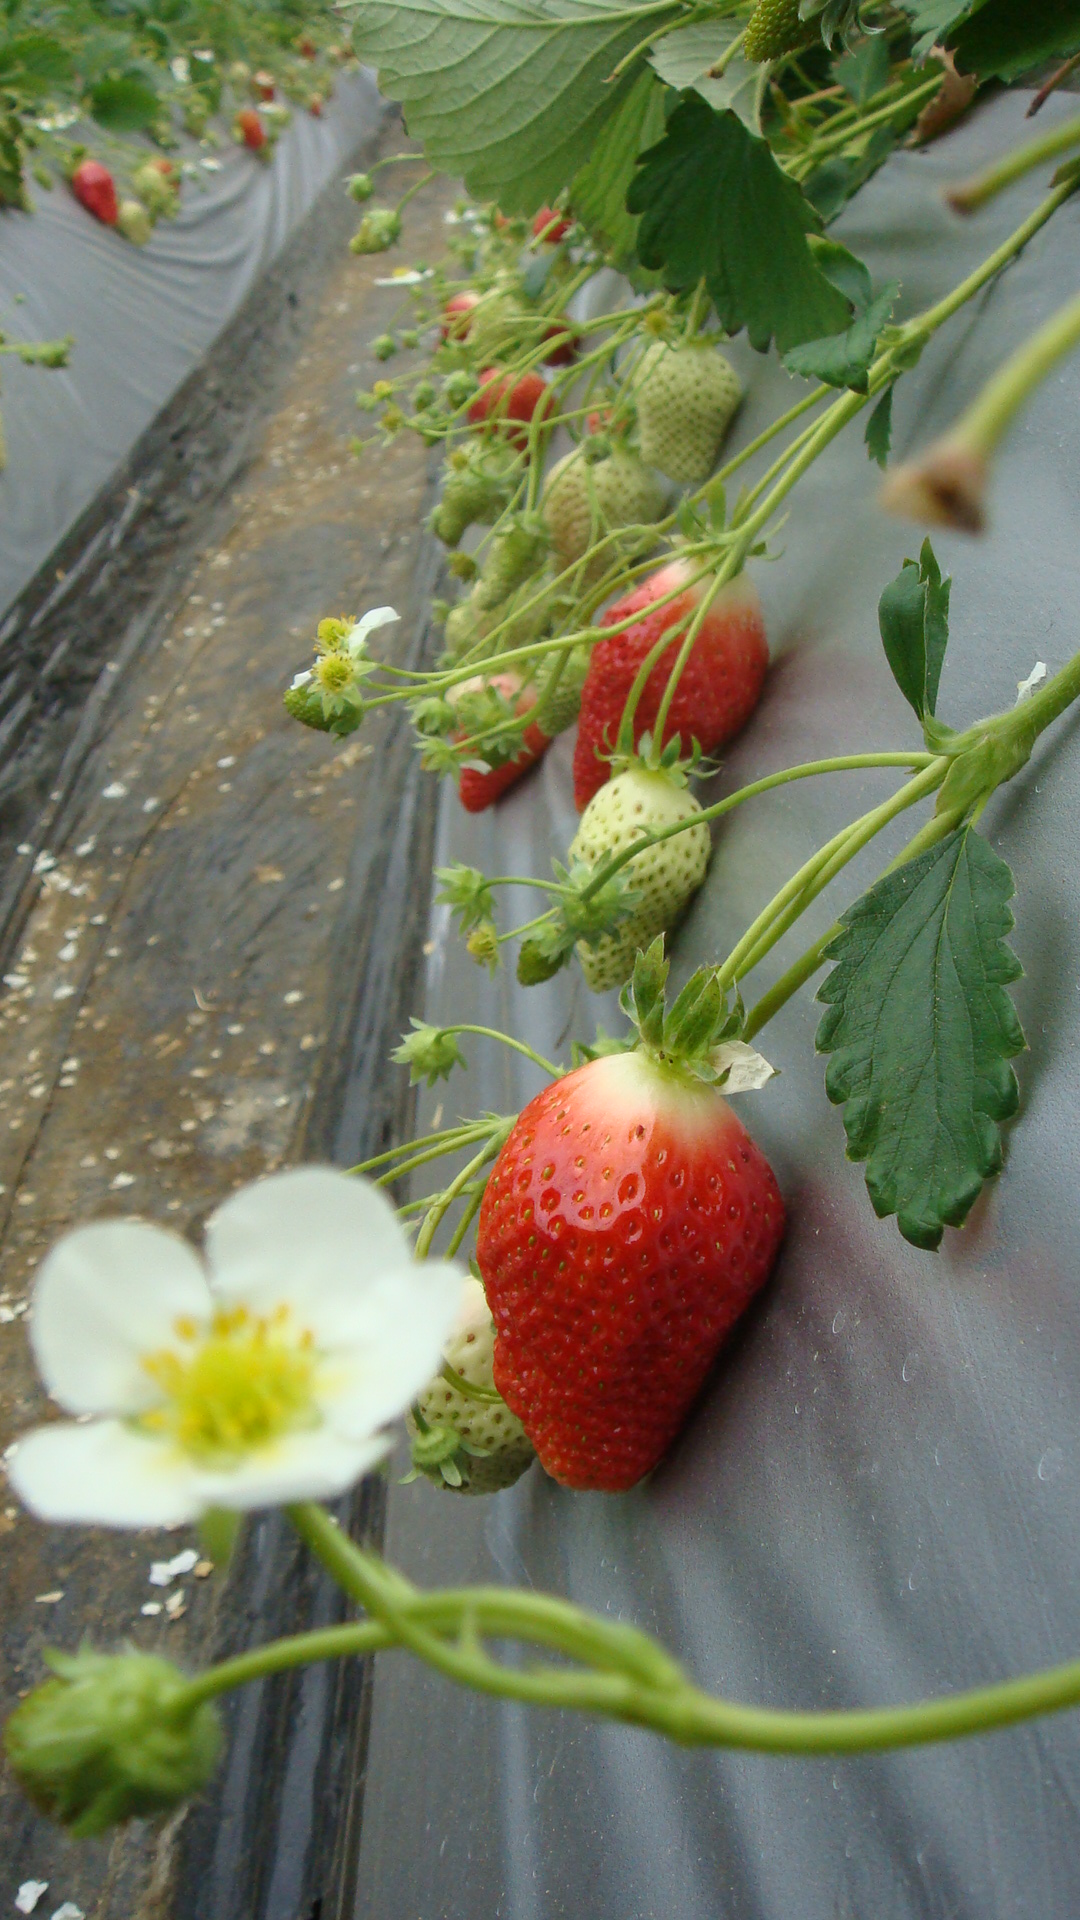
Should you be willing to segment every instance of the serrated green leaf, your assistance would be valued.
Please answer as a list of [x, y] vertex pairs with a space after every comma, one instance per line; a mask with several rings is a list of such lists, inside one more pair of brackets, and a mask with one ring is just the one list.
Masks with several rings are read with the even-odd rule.
[[806, 238], [818, 220], [796, 183], [780, 170], [766, 142], [751, 135], [733, 111], [715, 112], [699, 99], [690, 97], [671, 116], [664, 139], [644, 155], [628, 196], [628, 210], [641, 216], [637, 251], [644, 265], [663, 272], [665, 284], [677, 291], [696, 285], [703, 276], [722, 325], [732, 334], [745, 327], [753, 347], [764, 352], [774, 336], [780, 351], [845, 329], [851, 316], [848, 304], [816, 264]]
[[892, 384], [887, 387], [874, 407], [868, 419], [864, 437], [869, 455], [881, 468], [885, 468], [891, 447], [892, 419], [892, 407], [894, 388]]
[[108, 77], [96, 83], [89, 95], [90, 112], [100, 125], [114, 131], [136, 131], [154, 123], [161, 114], [161, 102], [153, 88], [143, 81], [132, 77]]
[[985, 1180], [999, 1171], [1003, 1159], [999, 1127], [1018, 1107], [1017, 1080], [1008, 1062], [1026, 1043], [1006, 986], [1023, 972], [1006, 941], [1014, 922], [1008, 903], [1015, 889], [1010, 869], [972, 828], [966, 826], [885, 877], [849, 910], [825, 956], [837, 962], [817, 996], [829, 1007], [818, 1028], [817, 1050], [831, 1055], [826, 1076], [828, 1098], [843, 1107], [849, 1158], [865, 1162], [868, 1193], [879, 1217], [895, 1214], [901, 1234], [918, 1247], [934, 1249], [946, 1225], [962, 1225]]
[[886, 34], [872, 34], [861, 41], [833, 65], [833, 78], [861, 107], [888, 83], [890, 74], [890, 49]]
[[739, 21], [721, 20], [694, 22], [665, 36], [652, 50], [649, 56], [650, 64], [663, 81], [679, 91], [694, 90], [715, 110], [733, 109], [746, 124], [757, 131], [757, 100], [762, 71], [758, 65], [736, 57], [730, 60], [722, 75], [713, 76], [709, 70], [720, 60], [740, 26]]
[[882, 164], [892, 151], [898, 140], [898, 129], [891, 123], [876, 130], [858, 157], [832, 156], [815, 169], [804, 182], [804, 194], [825, 224], [834, 220], [846, 204]]
[[942, 44], [948, 31], [970, 11], [972, 0], [902, 0], [906, 11], [912, 16], [913, 58], [917, 61], [923, 60], [933, 47]]
[[1080, 49], [1080, 13], [1074, 0], [992, 0], [983, 0], [949, 35], [948, 42], [962, 71], [975, 74], [981, 80], [996, 78], [1009, 82], [1045, 60], [1065, 58]]
[[634, 264], [638, 221], [626, 211], [626, 198], [639, 155], [663, 136], [665, 123], [664, 108], [665, 88], [647, 67], [641, 71], [606, 128], [604, 136], [585, 167], [576, 175], [570, 186], [570, 203], [575, 215], [619, 268]]
[[642, 62], [633, 62], [619, 82], [610, 81], [615, 67], [679, 9], [665, 0], [630, 8], [621, 0], [363, 0], [353, 11], [352, 46], [359, 58], [376, 66], [382, 91], [403, 103], [410, 132], [420, 139], [432, 164], [463, 178], [469, 190], [481, 198], [494, 198], [505, 211], [533, 212], [560, 192], [588, 160], [602, 131], [634, 84]]
[[951, 579], [942, 577], [929, 538], [923, 541], [919, 562], [906, 560], [899, 574], [885, 589], [879, 602], [879, 626], [887, 659], [898, 686], [922, 722], [935, 714], [940, 675], [948, 640], [948, 619]]

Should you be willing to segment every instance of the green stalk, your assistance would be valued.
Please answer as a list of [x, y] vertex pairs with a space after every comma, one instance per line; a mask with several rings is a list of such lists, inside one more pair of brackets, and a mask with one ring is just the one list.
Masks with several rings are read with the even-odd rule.
[[978, 210], [1003, 190], [1048, 160], [1080, 145], [1080, 117], [1022, 144], [975, 175], [946, 192], [945, 198], [950, 206], [959, 213], [970, 214]]
[[447, 1034], [470, 1034], [494, 1039], [515, 1050], [545, 1071], [553, 1079], [559, 1078], [564, 1070], [551, 1062], [522, 1040], [486, 1026], [469, 1023], [456, 1023], [440, 1029]]

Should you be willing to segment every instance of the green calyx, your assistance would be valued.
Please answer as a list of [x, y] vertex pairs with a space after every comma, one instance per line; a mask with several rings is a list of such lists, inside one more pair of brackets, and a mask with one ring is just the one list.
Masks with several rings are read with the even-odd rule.
[[631, 980], [623, 990], [619, 1004], [638, 1032], [637, 1046], [661, 1066], [678, 1069], [690, 1077], [709, 1084], [719, 1084], [726, 1076], [726, 1063], [717, 1063], [716, 1050], [740, 1032], [744, 1013], [737, 997], [732, 1006], [719, 982], [719, 968], [703, 967], [693, 974], [669, 1008], [666, 993], [669, 965], [664, 950], [664, 935], [658, 935], [645, 952], [638, 951]]
[[210, 1702], [188, 1704], [189, 1682], [169, 1661], [133, 1651], [110, 1656], [85, 1648], [73, 1656], [52, 1652], [46, 1656], [55, 1676], [34, 1689], [7, 1720], [3, 1741], [12, 1770], [32, 1803], [81, 1838], [96, 1835], [119, 1823], [172, 1808], [204, 1786], [215, 1767], [222, 1739], [217, 1711]]

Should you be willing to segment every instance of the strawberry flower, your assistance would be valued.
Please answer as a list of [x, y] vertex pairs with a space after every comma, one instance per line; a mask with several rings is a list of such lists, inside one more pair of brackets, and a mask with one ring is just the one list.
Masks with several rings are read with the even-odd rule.
[[304, 1168], [277, 1174], [237, 1192], [207, 1222], [204, 1261], [177, 1235], [135, 1220], [92, 1223], [64, 1236], [43, 1263], [34, 1290], [31, 1336], [38, 1367], [51, 1394], [76, 1420], [45, 1425], [20, 1440], [9, 1460], [10, 1481], [27, 1506], [45, 1521], [136, 1527], [189, 1523], [211, 1508], [243, 1510], [339, 1494], [378, 1462], [392, 1444], [385, 1425], [403, 1413], [434, 1372], [460, 1303], [462, 1272], [445, 1262], [416, 1262], [389, 1201], [372, 1184], [330, 1169]]
[[362, 711], [362, 682], [373, 665], [367, 651], [368, 635], [384, 626], [396, 622], [401, 616], [387, 605], [370, 610], [354, 623], [335, 619], [325, 619], [319, 623], [316, 658], [312, 667], [296, 674], [291, 682], [290, 693], [306, 689], [320, 700], [324, 719], [329, 720], [350, 706]]

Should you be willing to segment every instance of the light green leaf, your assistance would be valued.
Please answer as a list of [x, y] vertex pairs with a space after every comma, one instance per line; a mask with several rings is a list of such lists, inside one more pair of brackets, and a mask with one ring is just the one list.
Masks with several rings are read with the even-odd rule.
[[644, 266], [662, 271], [666, 285], [680, 291], [704, 279], [722, 325], [732, 334], [745, 326], [752, 345], [763, 352], [774, 335], [779, 351], [847, 329], [851, 318], [850, 305], [817, 265], [806, 236], [818, 219], [797, 185], [778, 166], [766, 142], [751, 135], [733, 111], [716, 112], [692, 95], [672, 113], [664, 139], [644, 156], [628, 197], [628, 210], [641, 215], [637, 250]]
[[721, 76], [710, 76], [710, 70], [724, 53], [739, 26], [739, 22], [716, 20], [694, 23], [678, 29], [658, 42], [649, 55], [650, 64], [663, 81], [679, 91], [695, 90], [714, 110], [733, 108], [748, 126], [757, 132], [757, 99], [762, 67], [737, 57], [733, 58]]
[[605, 130], [604, 136], [586, 166], [575, 176], [570, 189], [570, 204], [574, 213], [617, 266], [628, 266], [634, 259], [638, 221], [626, 211], [626, 197], [639, 155], [660, 138], [664, 130], [664, 86], [647, 67], [639, 73]]
[[382, 91], [402, 102], [410, 132], [420, 140], [431, 163], [463, 178], [468, 190], [481, 198], [494, 198], [505, 211], [531, 212], [563, 190], [595, 150], [601, 131], [631, 89], [641, 65], [634, 61], [618, 82], [611, 79], [615, 66], [679, 11], [669, 0], [628, 7], [623, 0], [392, 0], [365, 0], [355, 8], [351, 45], [360, 58], [377, 66]]
[[843, 917], [842, 928], [825, 953], [837, 963], [817, 995], [828, 1007], [817, 1033], [817, 1050], [830, 1054], [825, 1086], [829, 1099], [843, 1106], [849, 1158], [865, 1162], [868, 1193], [878, 1216], [896, 1215], [901, 1235], [919, 1247], [935, 1249], [946, 1225], [962, 1225], [985, 1180], [1001, 1169], [1000, 1123], [1015, 1113], [1019, 1098], [1016, 1077], [1008, 1063], [1026, 1044], [1007, 986], [1023, 972], [1006, 939], [1015, 921], [1007, 903], [1015, 890], [1010, 869], [972, 828], [966, 826], [876, 883]]

